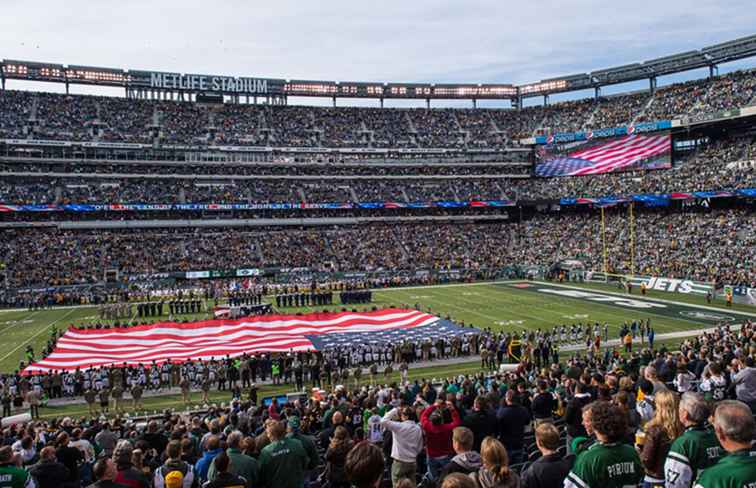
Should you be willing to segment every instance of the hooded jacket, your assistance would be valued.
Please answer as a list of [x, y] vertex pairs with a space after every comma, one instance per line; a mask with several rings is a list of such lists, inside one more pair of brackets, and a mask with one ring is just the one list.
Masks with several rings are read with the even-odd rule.
[[453, 473], [469, 474], [478, 470], [481, 466], [481, 457], [476, 451], [469, 451], [455, 455], [452, 459], [442, 470], [439, 477], [437, 486], [441, 486], [445, 477]]
[[481, 467], [478, 471], [468, 474], [477, 484], [478, 488], [519, 488], [521, 487], [519, 476], [512, 470], [506, 480], [497, 480], [493, 473], [485, 468]]

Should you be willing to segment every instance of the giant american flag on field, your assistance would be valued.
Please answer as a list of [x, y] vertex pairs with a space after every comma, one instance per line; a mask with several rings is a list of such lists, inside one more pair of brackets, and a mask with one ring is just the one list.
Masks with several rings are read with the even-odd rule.
[[55, 348], [49, 356], [28, 366], [23, 374], [34, 374], [57, 370], [87, 369], [115, 365], [133, 365], [170, 362], [184, 362], [190, 360], [208, 360], [259, 353], [321, 350], [327, 347], [377, 343], [398, 343], [405, 339], [414, 340], [435, 339], [441, 336], [456, 336], [472, 332], [448, 321], [422, 311], [407, 309], [386, 309], [369, 312], [313, 313], [301, 315], [279, 315], [257, 316], [234, 320], [212, 320], [184, 323], [165, 322], [121, 328], [79, 330], [71, 327], [57, 342]]
[[594, 145], [587, 143], [580, 143], [567, 146], [567, 154], [555, 154], [547, 147], [542, 149], [540, 156], [541, 161], [536, 166], [536, 175], [544, 177], [589, 175], [637, 169], [641, 167], [648, 169], [656, 169], [670, 166], [671, 138], [669, 134], [660, 135], [630, 135]]

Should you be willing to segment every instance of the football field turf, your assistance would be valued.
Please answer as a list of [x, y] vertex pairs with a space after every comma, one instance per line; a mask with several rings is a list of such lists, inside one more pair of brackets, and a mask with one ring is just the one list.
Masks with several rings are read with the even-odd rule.
[[[721, 320], [735, 325], [745, 319], [756, 319], [756, 309], [737, 305], [728, 310], [721, 302], [707, 305], [702, 297], [657, 292], [646, 297], [621, 293], [616, 288], [599, 285], [562, 285], [539, 282], [507, 282], [441, 285], [422, 287], [394, 288], [375, 291], [373, 305], [347, 306], [361, 310], [376, 306], [417, 306], [443, 317], [449, 316], [459, 324], [521, 333], [539, 328], [550, 330], [556, 324], [607, 322], [610, 326], [610, 338], [617, 338], [622, 322], [649, 318], [658, 335], [677, 332], [692, 336], [702, 329], [711, 327]], [[43, 349], [49, 337], [51, 328], [64, 329], [72, 324], [98, 322], [98, 311], [94, 306], [37, 311], [0, 311], [0, 372], [10, 372], [17, 368], [28, 344], [32, 345], [37, 353]], [[468, 362], [413, 370], [410, 378], [441, 377], [458, 374], [473, 373], [479, 371], [479, 362], [473, 358]], [[149, 410], [180, 406], [178, 395], [166, 395], [161, 397], [145, 399], [145, 407]], [[70, 405], [43, 409], [44, 416], [85, 414], [85, 405]], [[260, 396], [291, 392], [290, 386], [262, 386]], [[316, 310], [312, 308], [282, 308], [280, 313], [294, 313]], [[211, 401], [228, 401], [228, 393], [213, 393]], [[209, 313], [180, 316], [187, 319], [209, 318]], [[664, 341], [672, 348], [680, 339]], [[341, 309], [341, 304], [316, 309]], [[200, 394], [194, 393], [195, 400]]]
[[[539, 328], [550, 330], [556, 324], [609, 322], [611, 338], [616, 338], [622, 322], [650, 318], [657, 334], [686, 331], [695, 336], [696, 330], [712, 326], [722, 319], [735, 324], [745, 318], [756, 318], [754, 307], [738, 306], [728, 309], [718, 302], [708, 306], [702, 297], [658, 292], [642, 299], [638, 294], [628, 295], [619, 292], [613, 287], [590, 285], [579, 286], [520, 281], [510, 282], [459, 284], [385, 289], [374, 292], [373, 306], [417, 306], [443, 317], [449, 316], [459, 324], [521, 333]], [[31, 344], [38, 356], [47, 342], [52, 328], [64, 329], [71, 325], [97, 322], [99, 315], [96, 307], [77, 307], [34, 311], [0, 311], [0, 372], [13, 372], [24, 357], [27, 344]], [[280, 313], [293, 313], [317, 310], [313, 308], [279, 308]], [[198, 319], [209, 318], [209, 313], [178, 316], [182, 319]], [[348, 309], [369, 310], [369, 305], [348, 305]], [[341, 305], [316, 308], [335, 310], [340, 309]]]

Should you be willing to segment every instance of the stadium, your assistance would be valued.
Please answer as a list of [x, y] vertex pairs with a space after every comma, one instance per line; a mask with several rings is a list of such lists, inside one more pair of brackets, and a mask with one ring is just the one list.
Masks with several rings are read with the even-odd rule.
[[[756, 81], [756, 35], [613, 67], [588, 66], [592, 71], [526, 83], [428, 83], [327, 81], [131, 69], [4, 59], [0, 62], [0, 385], [3, 407], [0, 470], [41, 488], [57, 486], [51, 465], [66, 467], [66, 486], [157, 488], [169, 485], [168, 473], [182, 472], [183, 486], [461, 487], [750, 486], [756, 482], [754, 415], [756, 411]], [[602, 448], [620, 461], [604, 470], [589, 461]], [[667, 84], [667, 78], [703, 69], [709, 75]], [[612, 86], [641, 82], [645, 88], [617, 93]], [[719, 75], [719, 66], [735, 62], [747, 67]], [[478, 457], [474, 468], [459, 464], [468, 453]], [[93, 95], [100, 88], [119, 90], [118, 96]], [[728, 469], [735, 485], [716, 484]], [[577, 92], [590, 96], [559, 101]]]

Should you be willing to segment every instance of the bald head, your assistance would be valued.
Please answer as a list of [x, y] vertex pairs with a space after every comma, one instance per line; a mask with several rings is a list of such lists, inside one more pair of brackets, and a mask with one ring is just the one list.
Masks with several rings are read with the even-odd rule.
[[343, 415], [340, 411], [336, 411], [332, 416], [332, 421], [333, 425], [340, 425], [342, 424], [344, 420], [344, 416]]
[[714, 414], [714, 425], [716, 434], [723, 448], [730, 452], [748, 448], [756, 435], [756, 423], [750, 409], [745, 403], [735, 400], [727, 400], [719, 403]]

